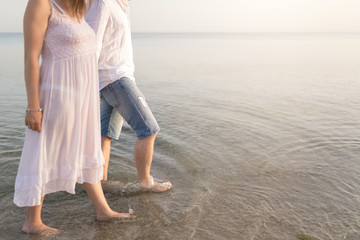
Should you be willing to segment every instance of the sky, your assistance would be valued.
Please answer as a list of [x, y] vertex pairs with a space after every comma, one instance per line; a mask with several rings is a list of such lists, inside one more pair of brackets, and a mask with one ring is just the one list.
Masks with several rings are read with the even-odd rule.
[[[360, 0], [193, 0], [189, 1], [181, 0], [133, 0], [130, 2], [131, 8], [131, 23], [133, 32], [360, 32]], [[28, 0], [5, 0], [0, 10], [0, 32], [22, 32], [22, 17]]]

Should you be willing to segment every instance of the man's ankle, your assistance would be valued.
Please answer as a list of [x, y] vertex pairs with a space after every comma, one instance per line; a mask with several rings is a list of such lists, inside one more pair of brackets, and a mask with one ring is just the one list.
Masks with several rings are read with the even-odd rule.
[[139, 178], [139, 184], [142, 185], [152, 185], [154, 182], [154, 180], [152, 176], [150, 174], [148, 177], [144, 178], [141, 180]]

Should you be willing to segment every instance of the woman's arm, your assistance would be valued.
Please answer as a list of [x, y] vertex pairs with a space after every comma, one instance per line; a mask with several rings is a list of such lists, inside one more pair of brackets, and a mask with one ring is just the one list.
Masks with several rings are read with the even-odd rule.
[[[49, 18], [51, 13], [51, 8], [49, 0], [29, 0], [24, 16], [24, 20], [23, 24], [24, 28], [24, 46], [25, 54], [24, 52], [25, 70], [25, 80], [28, 104], [28, 109], [33, 110], [40, 109], [39, 92], [39, 78], [40, 76], [39, 59], [45, 36]], [[42, 112], [38, 111], [27, 111], [25, 118], [25, 125], [31, 129], [40, 132], [41, 130]]]

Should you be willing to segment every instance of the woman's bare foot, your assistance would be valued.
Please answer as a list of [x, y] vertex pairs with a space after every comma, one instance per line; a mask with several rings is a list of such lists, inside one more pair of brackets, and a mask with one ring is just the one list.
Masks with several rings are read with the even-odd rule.
[[153, 177], [151, 176], [150, 182], [143, 182], [139, 183], [139, 187], [141, 191], [152, 192], [161, 193], [159, 192], [164, 192], [170, 190], [172, 186], [171, 182], [167, 181], [168, 182], [163, 182], [161, 183], [154, 181]]
[[127, 220], [136, 218], [137, 217], [129, 213], [119, 213], [111, 210], [111, 211], [105, 214], [100, 215], [99, 213], [97, 216], [97, 220], [100, 221], [109, 221], [119, 219], [123, 220]]
[[44, 225], [46, 224], [41, 223], [41, 224], [32, 226], [25, 224], [23, 225], [22, 230], [25, 233], [30, 234], [34, 234], [38, 235], [42, 237], [48, 237], [58, 235], [60, 232], [60, 230]]

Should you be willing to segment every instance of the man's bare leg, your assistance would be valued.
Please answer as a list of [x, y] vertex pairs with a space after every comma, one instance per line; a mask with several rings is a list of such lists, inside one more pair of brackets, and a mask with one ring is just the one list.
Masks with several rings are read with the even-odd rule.
[[108, 221], [112, 219], [121, 218], [133, 218], [135, 217], [128, 213], [119, 213], [112, 210], [109, 206], [105, 198], [101, 185], [100, 181], [99, 181], [95, 184], [83, 183], [83, 186], [88, 195], [92, 202], [96, 210], [97, 216], [97, 220], [100, 221]]
[[111, 147], [111, 138], [104, 136], [106, 137], [101, 137], [101, 143], [102, 151], [104, 155], [105, 163], [103, 167], [103, 178], [102, 182], [106, 182], [108, 177], [108, 169], [110, 157]]
[[[145, 191], [162, 192], [169, 190], [171, 187], [171, 182], [160, 183], [154, 182], [150, 174], [150, 170], [152, 162], [153, 156], [154, 146], [155, 140], [157, 133], [153, 134], [153, 135], [143, 139], [138, 139], [135, 145], [134, 150], [134, 157], [137, 170], [138, 178], [140, 184], [140, 188]], [[111, 138], [107, 137], [102, 137], [102, 150], [105, 158], [104, 171], [102, 183], [104, 188], [108, 190], [120, 184], [119, 182], [107, 182], [108, 178], [108, 167], [110, 158], [111, 146]]]
[[134, 157], [136, 165], [138, 176], [139, 185], [142, 190], [156, 192], [163, 192], [168, 190], [172, 187], [170, 182], [160, 183], [154, 181], [150, 174], [150, 170], [152, 162], [153, 156], [154, 146], [155, 140], [157, 133], [154, 134], [144, 139], [138, 139], [135, 145], [134, 150]]
[[49, 227], [44, 224], [43, 223], [41, 219], [41, 211], [44, 197], [42, 197], [40, 205], [31, 207], [26, 207], [26, 217], [25, 222], [22, 228], [22, 232], [29, 234], [37, 234], [43, 237], [46, 237], [56, 235], [60, 232], [58, 229], [53, 228]]

